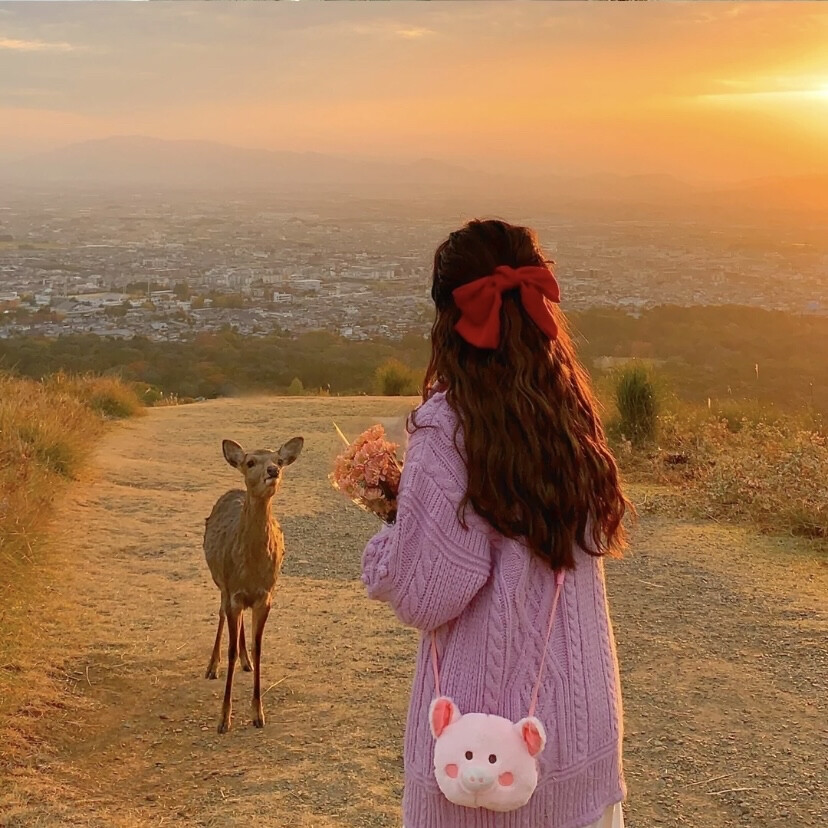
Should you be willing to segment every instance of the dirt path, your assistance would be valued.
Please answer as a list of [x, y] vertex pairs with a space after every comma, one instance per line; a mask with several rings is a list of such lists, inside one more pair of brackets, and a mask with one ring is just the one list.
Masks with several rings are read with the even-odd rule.
[[[271, 827], [397, 827], [402, 771], [400, 749], [415, 635], [399, 627], [385, 608], [364, 599], [358, 577], [360, 549], [377, 524], [330, 490], [324, 477], [338, 446], [330, 425], [332, 417], [352, 435], [378, 418], [400, 415], [408, 403], [383, 400], [259, 399], [216, 402], [156, 411], [107, 435], [90, 477], [76, 485], [59, 511], [50, 561], [26, 587], [30, 606], [49, 605], [45, 619], [32, 609], [24, 648], [0, 670], [0, 687], [15, 703], [16, 714], [0, 728], [0, 827], [247, 826], [254, 818]], [[629, 827], [824, 826], [828, 807], [828, 654], [828, 566], [806, 550], [730, 527], [679, 521], [645, 509], [628, 560], [608, 564], [608, 580], [623, 672]], [[200, 546], [203, 521], [215, 498], [238, 481], [220, 457], [220, 438], [230, 435], [244, 444], [275, 443], [300, 432], [306, 437], [305, 454], [290, 470], [276, 506], [287, 539], [288, 561], [265, 638], [263, 665], [267, 727], [256, 731], [247, 720], [250, 675], [238, 673], [234, 729], [223, 737], [215, 733], [223, 683], [202, 679], [215, 630], [218, 596], [205, 567]]]

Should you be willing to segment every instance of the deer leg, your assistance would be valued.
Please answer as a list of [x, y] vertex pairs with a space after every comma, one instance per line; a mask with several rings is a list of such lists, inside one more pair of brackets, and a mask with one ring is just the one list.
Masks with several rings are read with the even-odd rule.
[[221, 641], [225, 619], [225, 613], [223, 605], [219, 612], [219, 618], [217, 631], [214, 645], [210, 660], [205, 674], [205, 678], [212, 679], [216, 679], [220, 654]]
[[254, 726], [260, 728], [264, 726], [265, 721], [261, 699], [261, 689], [260, 676], [262, 641], [264, 629], [270, 610], [270, 598], [254, 606], [253, 611], [254, 641], [254, 686], [252, 703], [253, 719]]
[[239, 625], [242, 610], [231, 599], [228, 603], [226, 612], [229, 638], [228, 647], [228, 667], [221, 719], [218, 728], [218, 733], [224, 733], [230, 728], [232, 707], [232, 686], [238, 651]]
[[242, 668], [245, 672], [249, 672], [253, 669], [252, 667], [245, 640], [243, 613], [240, 616], [240, 626], [239, 649], [240, 660]]

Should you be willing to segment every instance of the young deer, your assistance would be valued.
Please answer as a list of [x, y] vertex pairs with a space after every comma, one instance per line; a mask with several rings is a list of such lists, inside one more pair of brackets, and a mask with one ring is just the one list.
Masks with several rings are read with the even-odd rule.
[[250, 672], [251, 666], [244, 639], [243, 610], [251, 607], [254, 633], [253, 665], [254, 685], [252, 705], [254, 726], [261, 727], [265, 724], [261, 700], [260, 675], [262, 637], [284, 555], [284, 539], [280, 526], [271, 513], [271, 502], [280, 483], [282, 468], [294, 462], [303, 448], [303, 437], [293, 437], [277, 451], [261, 450], [246, 452], [233, 440], [223, 440], [222, 447], [225, 460], [244, 475], [246, 490], [229, 490], [218, 500], [206, 522], [203, 547], [212, 578], [222, 593], [217, 634], [205, 678], [216, 679], [223, 627], [226, 618], [228, 629], [228, 670], [219, 733], [225, 733], [230, 727], [234, 670], [239, 649], [243, 668]]

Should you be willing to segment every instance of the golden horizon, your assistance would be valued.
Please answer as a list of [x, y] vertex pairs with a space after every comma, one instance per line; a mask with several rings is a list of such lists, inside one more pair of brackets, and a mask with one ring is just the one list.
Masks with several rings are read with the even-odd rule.
[[241, 147], [394, 158], [428, 157], [496, 168], [565, 173], [669, 174], [695, 183], [828, 172], [828, 51], [828, 10], [811, 3], [643, 4], [633, 6], [491, 2], [473, 12], [463, 4], [238, 4], [230, 7], [187, 4], [21, 4], [0, 1], [0, 160], [80, 141], [117, 135], [145, 135], [167, 139], [209, 140]]

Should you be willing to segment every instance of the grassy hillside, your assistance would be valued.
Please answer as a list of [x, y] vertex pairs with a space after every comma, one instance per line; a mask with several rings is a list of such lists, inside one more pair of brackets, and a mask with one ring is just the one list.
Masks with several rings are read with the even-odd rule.
[[[791, 413], [756, 402], [728, 402], [704, 405], [684, 402], [665, 392], [660, 375], [639, 365], [625, 367], [601, 385], [600, 395], [604, 405], [608, 433], [622, 469], [629, 479], [670, 485], [681, 493], [681, 510], [709, 519], [752, 524], [763, 531], [816, 539], [823, 543], [828, 536], [828, 434], [824, 418], [808, 407]], [[638, 386], [638, 406], [630, 404], [630, 385]]]
[[48, 521], [51, 504], [66, 483], [77, 475], [108, 420], [136, 415], [142, 411], [142, 404], [132, 389], [115, 378], [81, 377], [57, 374], [40, 383], [0, 373], [0, 596], [10, 589], [26, 566], [34, 560], [33, 541]]

